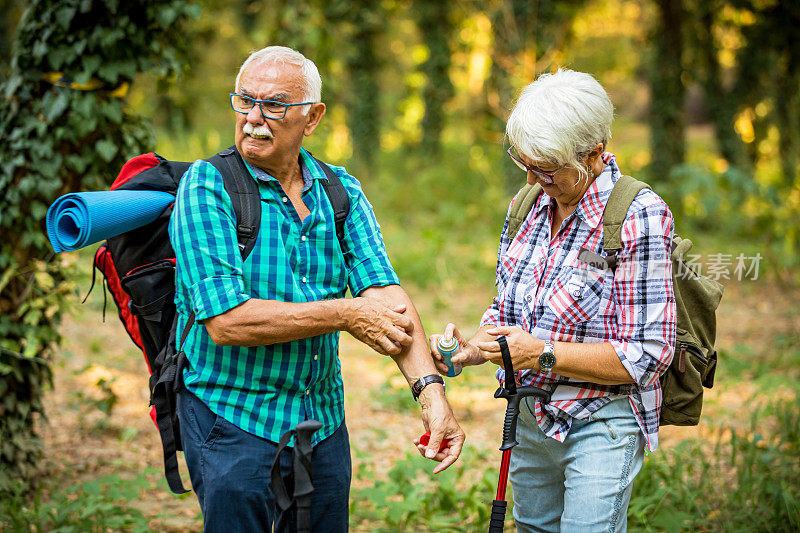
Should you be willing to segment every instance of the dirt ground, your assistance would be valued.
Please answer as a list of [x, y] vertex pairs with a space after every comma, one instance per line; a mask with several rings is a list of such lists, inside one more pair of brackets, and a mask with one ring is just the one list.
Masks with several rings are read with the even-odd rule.
[[[118, 322], [114, 308], [108, 307], [105, 325], [101, 320], [99, 298], [93, 295], [93, 301], [63, 323], [64, 342], [56, 359], [54, 389], [46, 397], [46, 410], [49, 418], [44, 431], [47, 476], [66, 486], [110, 473], [132, 477], [147, 467], [154, 489], [143, 493], [141, 500], [133, 503], [151, 517], [150, 526], [157, 531], [197, 531], [203, 529], [198, 506], [192, 493], [178, 499], [169, 493], [159, 475], [162, 464], [160, 441], [148, 413], [147, 371], [141, 356]], [[352, 449], [369, 450], [371, 456], [366, 460], [353, 453], [354, 473], [362, 460], [374, 461], [377, 471], [387, 471], [395, 459], [414, 449], [411, 440], [422, 432], [422, 425], [416, 413], [393, 411], [373, 400], [388, 390], [401, 390], [405, 384], [394, 366], [347, 335], [342, 335], [341, 355], [346, 393], [346, 413]], [[718, 348], [727, 353], [741, 346], [768, 347], [777, 333], [798, 334], [797, 304], [775, 284], [763, 281], [728, 282], [719, 315]], [[464, 386], [453, 380], [449, 386], [449, 398], [471, 444], [494, 449], [499, 443], [504, 403], [491, 398], [496, 385], [492, 369], [486, 366], [465, 370]], [[429, 328], [440, 329], [449, 319], [463, 325], [463, 331], [471, 332], [490, 297], [489, 289], [450, 299], [445, 312], [437, 292], [409, 290]], [[745, 383], [720, 383], [706, 394], [705, 420], [722, 418], [734, 424], [751, 394]], [[684, 439], [705, 434], [714, 424], [703, 423], [695, 428], [666, 427], [662, 430], [661, 445], [667, 448]], [[108, 416], [102, 412], [103, 400], [117, 399]], [[98, 383], [106, 379], [106, 392]], [[378, 425], [384, 438], [376, 438]], [[355, 487], [363, 482], [354, 479]]]

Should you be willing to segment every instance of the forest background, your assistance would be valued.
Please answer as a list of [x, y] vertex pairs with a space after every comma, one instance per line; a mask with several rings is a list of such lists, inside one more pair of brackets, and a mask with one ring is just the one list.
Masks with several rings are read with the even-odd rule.
[[[617, 108], [610, 147], [625, 172], [646, 181], [670, 203], [678, 233], [692, 238], [697, 267], [726, 286], [719, 317], [719, 368], [698, 428], [664, 428], [661, 449], [648, 457], [635, 486], [628, 517], [633, 530], [798, 530], [800, 526], [800, 304], [800, 174], [800, 6], [792, 0], [497, 0], [229, 1], [5, 0], [0, 3], [0, 227], [4, 233], [0, 248], [0, 530], [196, 530], [202, 524], [194, 496], [171, 497], [161, 476], [159, 439], [148, 418], [145, 366], [111, 311], [103, 324], [104, 300], [97, 291], [80, 306], [91, 279], [91, 249], [54, 256], [43, 232], [46, 207], [62, 193], [106, 188], [126, 158], [151, 149], [169, 159], [194, 160], [233, 144], [233, 114], [226, 99], [239, 65], [249, 52], [271, 43], [296, 47], [319, 65], [328, 114], [306, 146], [322, 159], [345, 166], [360, 179], [378, 217], [394, 267], [417, 304], [428, 333], [440, 331], [449, 320], [471, 333], [492, 296], [498, 236], [510, 200], [525, 178], [505, 155], [504, 122], [519, 90], [539, 74], [561, 66], [593, 74], [606, 87]], [[343, 335], [342, 360], [354, 463], [350, 522], [355, 531], [457, 531], [485, 529], [496, 481], [503, 405], [490, 398], [495, 385], [489, 367], [469, 369], [448, 384], [449, 395], [469, 440], [458, 466], [434, 478], [409, 442], [421, 429], [416, 408], [393, 364]]]

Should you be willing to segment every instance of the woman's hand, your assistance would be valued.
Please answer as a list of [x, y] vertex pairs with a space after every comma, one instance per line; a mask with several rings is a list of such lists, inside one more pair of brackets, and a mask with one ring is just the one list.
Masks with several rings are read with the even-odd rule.
[[438, 371], [442, 374], [446, 374], [447, 368], [444, 362], [443, 357], [439, 352], [437, 344], [439, 339], [443, 336], [449, 338], [454, 338], [458, 341], [459, 349], [455, 352], [451, 358], [452, 362], [467, 366], [483, 364], [487, 360], [477, 347], [473, 344], [469, 343], [458, 330], [454, 324], [450, 323], [446, 326], [444, 335], [430, 335], [430, 342], [431, 353]]
[[[486, 334], [496, 337], [505, 336], [513, 365], [515, 370], [531, 369], [538, 372], [539, 367], [538, 359], [544, 348], [544, 341], [536, 338], [517, 326], [496, 326], [485, 331]], [[480, 352], [486, 355], [490, 361], [502, 367], [503, 363], [499, 343], [495, 341], [477, 342]]]

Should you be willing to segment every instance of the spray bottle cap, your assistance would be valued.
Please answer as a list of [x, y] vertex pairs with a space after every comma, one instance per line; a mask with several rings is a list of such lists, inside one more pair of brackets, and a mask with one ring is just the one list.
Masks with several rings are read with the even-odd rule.
[[445, 351], [450, 351], [454, 349], [458, 346], [458, 341], [453, 337], [448, 338], [443, 336], [439, 338], [438, 344], [439, 348]]

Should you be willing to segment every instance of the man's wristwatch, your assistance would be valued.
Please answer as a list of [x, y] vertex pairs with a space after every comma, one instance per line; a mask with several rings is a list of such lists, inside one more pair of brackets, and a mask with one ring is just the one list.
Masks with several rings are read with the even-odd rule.
[[550, 372], [556, 363], [556, 359], [554, 353], [554, 342], [549, 340], [545, 342], [545, 346], [541, 355], [539, 356], [538, 361], [540, 368], [540, 372]]
[[412, 385], [411, 389], [412, 395], [415, 401], [418, 401], [418, 397], [426, 386], [433, 383], [437, 383], [441, 384], [445, 387], [445, 382], [441, 376], [437, 374], [432, 374], [420, 378]]

